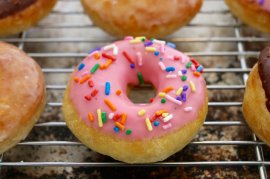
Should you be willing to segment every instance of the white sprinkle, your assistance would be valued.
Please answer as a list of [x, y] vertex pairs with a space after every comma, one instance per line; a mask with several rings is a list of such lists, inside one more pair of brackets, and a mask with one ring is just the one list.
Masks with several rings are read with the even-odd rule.
[[184, 110], [186, 112], [188, 112], [192, 110], [192, 107], [185, 107]]
[[191, 70], [194, 71], [196, 70], [195, 65], [193, 63], [191, 66]]
[[158, 65], [160, 66], [161, 70], [165, 70], [166, 68], [163, 62], [159, 62]]
[[81, 75], [83, 77], [88, 74], [90, 73], [88, 71], [84, 71]]
[[110, 50], [114, 48], [115, 48], [115, 44], [111, 44], [106, 46], [105, 47], [104, 45], [103, 50], [108, 51], [106, 50]]
[[171, 56], [167, 56], [167, 59], [172, 60], [174, 60], [174, 57], [170, 55]]
[[109, 119], [113, 119], [113, 118], [115, 114], [114, 113], [110, 113], [108, 117]]
[[182, 105], [182, 102], [177, 100], [169, 95], [167, 93], [165, 96], [166, 99], [176, 104], [181, 105]]
[[161, 54], [164, 54], [165, 52], [165, 45], [161, 44], [160, 49]]
[[181, 61], [183, 63], [185, 63], [186, 62], [188, 57], [184, 55]]
[[180, 69], [178, 72], [178, 76], [181, 77], [183, 76], [182, 71]]
[[115, 44], [115, 47], [113, 49], [113, 55], [118, 55], [118, 48]]
[[135, 39], [131, 36], [127, 36], [123, 39], [126, 40], [132, 40]]
[[167, 43], [165, 41], [161, 41], [161, 40], [154, 39], [153, 42], [156, 43], [164, 45]]
[[167, 77], [165, 78], [177, 78], [177, 75], [175, 74], [170, 74], [165, 76]]
[[162, 121], [166, 123], [167, 122], [171, 120], [172, 118], [173, 120], [173, 114], [171, 114], [169, 115], [161, 120], [164, 120]]
[[164, 130], [165, 130], [171, 127], [172, 126], [171, 123], [169, 123], [167, 124], [162, 126]]
[[142, 57], [141, 52], [137, 52], [136, 55], [137, 55], [138, 65], [141, 66], [143, 65]]

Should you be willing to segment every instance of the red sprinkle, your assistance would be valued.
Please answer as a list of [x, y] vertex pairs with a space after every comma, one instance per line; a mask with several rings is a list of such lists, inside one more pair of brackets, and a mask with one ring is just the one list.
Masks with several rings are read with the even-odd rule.
[[91, 96], [90, 95], [86, 95], [84, 98], [89, 101], [91, 100]]
[[110, 60], [114, 61], [116, 60], [117, 59], [112, 56], [108, 55], [104, 53], [102, 53], [102, 57], [109, 59], [112, 59]]
[[89, 80], [88, 83], [89, 88], [90, 87], [94, 87], [94, 84], [92, 80]]
[[182, 58], [178, 56], [174, 56], [174, 60], [178, 61], [179, 60]]
[[193, 58], [191, 58], [191, 62], [195, 65], [195, 67], [200, 65], [199, 62], [198, 62]]
[[134, 62], [131, 58], [126, 52], [127, 51], [124, 51], [122, 52], [125, 57], [130, 63], [134, 64]]
[[116, 121], [122, 117], [122, 114], [115, 114], [113, 118], [114, 121]]
[[150, 98], [149, 101], [151, 104], [154, 100], [154, 98]]
[[150, 122], [154, 122], [158, 117], [158, 116], [154, 114], [154, 116], [153, 114], [150, 118]]
[[96, 94], [98, 93], [98, 90], [97, 89], [93, 89], [95, 90], [91, 92], [91, 96], [93, 97], [97, 95]]

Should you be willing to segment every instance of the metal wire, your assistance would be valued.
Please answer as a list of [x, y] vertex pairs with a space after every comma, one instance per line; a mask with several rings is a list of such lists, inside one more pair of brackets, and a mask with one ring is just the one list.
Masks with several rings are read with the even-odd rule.
[[[261, 146], [266, 145], [262, 142], [259, 142], [254, 135], [253, 140], [247, 141], [232, 140], [230, 141], [195, 141], [190, 143], [190, 145], [211, 145], [220, 146], [227, 145], [244, 146], [246, 145], [255, 147], [256, 161], [197, 161], [165, 162], [161, 162], [150, 164], [139, 164], [133, 165], [117, 162], [74, 162], [70, 161], [62, 162], [52, 162], [48, 161], [38, 162], [6, 162], [1, 160], [2, 156], [0, 158], [0, 166], [19, 167], [42, 166], [44, 167], [49, 166], [97, 167], [132, 167], [136, 166], [143, 167], [168, 166], [172, 167], [181, 166], [245, 166], [257, 166], [261, 179], [268, 178], [264, 167], [270, 165], [270, 161], [264, 161], [264, 158]], [[260, 43], [265, 42], [270, 42], [270, 38], [266, 37], [242, 37], [239, 28], [244, 27], [237, 19], [236, 22], [223, 24], [218, 22], [208, 23], [199, 22], [190, 24], [189, 23], [188, 28], [200, 28], [204, 27], [213, 28], [235, 28], [235, 37], [194, 37], [186, 38], [180, 37], [168, 39], [170, 41], [177, 43], [191, 43], [195, 42], [200, 43], [237, 43], [238, 51], [225, 51], [193, 52], [186, 52], [187, 55], [205, 57], [220, 57], [218, 56], [239, 57], [241, 68], [209, 68], [205, 69], [205, 73], [234, 73], [243, 75], [243, 80], [244, 84], [251, 69], [246, 66], [246, 58], [250, 56], [257, 56], [259, 51], [246, 51], [243, 46], [243, 43], [248, 42]], [[45, 44], [56, 43], [107, 43], [114, 40], [102, 39], [80, 38], [72, 37], [56, 38], [48, 37], [44, 38], [32, 37], [27, 37], [27, 33], [23, 32], [20, 37], [14, 38], [4, 38], [0, 39], [7, 42], [18, 43], [19, 49], [24, 49], [25, 43], [41, 43]], [[61, 58], [84, 58], [88, 53], [54, 52], [56, 53], [48, 52], [38, 53], [27, 53], [31, 56], [43, 60], [47, 60]], [[57, 146], [64, 145], [73, 146], [82, 145], [80, 142], [72, 141], [25, 141], [18, 144], [18, 146]], [[246, 123], [242, 121], [215, 121], [208, 119], [204, 122], [204, 126], [242, 126], [247, 127]], [[97, 28], [93, 25], [85, 24], [66, 25], [58, 24], [51, 25], [40, 25], [36, 28], [58, 28], [72, 28], [76, 29], [81, 28]], [[208, 90], [243, 90], [246, 85], [207, 85]], [[210, 107], [241, 107], [242, 102], [231, 101], [227, 102], [223, 101], [219, 102], [214, 102], [212, 101], [208, 103]], [[55, 75], [65, 73], [72, 73], [73, 68], [43, 68], [42, 71], [46, 74], [50, 74]], [[41, 122], [36, 124], [35, 127], [66, 127], [66, 122], [51, 121], [53, 122]], [[46, 86], [47, 90], [58, 90], [62, 91], [66, 88], [66, 84], [47, 84]], [[53, 14], [69, 15], [72, 14], [82, 14], [82, 11], [74, 11], [70, 12], [64, 11], [54, 11]], [[213, 10], [209, 11], [199, 12], [205, 14], [210, 14], [214, 13], [223, 14], [230, 13], [227, 11], [218, 11]], [[61, 107], [63, 103], [50, 101], [47, 104], [48, 107]], [[73, 1], [71, 0], [60, 0], [63, 1]], [[216, 0], [206, 0], [209, 1], [218, 1]]]

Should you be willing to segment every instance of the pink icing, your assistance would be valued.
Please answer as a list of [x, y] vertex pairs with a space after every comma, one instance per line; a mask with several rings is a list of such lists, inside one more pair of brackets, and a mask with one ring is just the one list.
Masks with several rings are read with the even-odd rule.
[[257, 0], [257, 3], [265, 10], [269, 12], [270, 12], [270, 0]]
[[[169, 132], [176, 130], [193, 121], [197, 118], [198, 112], [204, 104], [206, 96], [206, 86], [202, 73], [200, 77], [195, 76], [191, 68], [187, 69], [187, 81], [182, 81], [178, 75], [178, 71], [186, 68], [186, 64], [190, 61], [189, 57], [178, 51], [166, 45], [164, 46], [159, 43], [155, 43], [149, 47], [155, 47], [158, 52], [161, 48], [165, 51], [157, 56], [152, 52], [146, 51], [143, 42], [131, 44], [129, 40], [118, 41], [113, 44], [119, 49], [117, 55], [113, 55], [113, 49], [99, 51], [99, 54], [105, 53], [117, 59], [105, 70], [98, 69], [95, 73], [91, 75], [91, 79], [94, 83], [94, 87], [89, 87], [87, 82], [82, 84], [72, 81], [70, 87], [70, 98], [74, 105], [81, 119], [88, 125], [105, 133], [129, 140], [134, 140], [146, 138], [151, 138], [161, 136]], [[137, 72], [141, 72], [145, 82], [151, 82], [157, 91], [157, 95], [152, 103], [146, 104], [135, 104], [130, 101], [126, 94], [128, 84], [138, 85], [139, 81], [137, 77]], [[180, 105], [170, 101], [167, 98], [166, 103], [162, 104], [158, 93], [167, 87], [172, 86], [174, 89], [167, 94], [175, 99], [178, 88], [188, 84], [189, 87], [186, 93], [188, 100]], [[113, 119], [109, 119], [109, 115], [112, 111], [104, 102], [105, 98], [109, 99], [116, 107], [117, 111], [113, 112], [119, 114], [124, 113], [128, 114], [124, 131], [114, 132], [115, 122]], [[103, 57], [96, 61], [92, 53], [81, 62], [86, 65], [80, 70], [76, 69], [72, 77], [82, 79], [86, 72], [89, 72], [96, 63], [103, 64], [109, 60]], [[149, 132], [145, 121], [146, 117], [150, 118], [157, 110], [166, 109], [168, 113], [173, 115], [173, 118], [166, 123], [161, 119], [157, 119], [160, 123], [157, 127], [151, 122], [153, 130]], [[107, 122], [103, 124], [103, 128], [98, 126], [98, 121], [97, 110], [98, 108], [107, 113]], [[173, 66], [176, 70], [173, 72], [167, 72], [162, 70], [158, 63], [161, 60], [166, 67]], [[89, 101], [83, 97], [90, 94], [95, 88], [99, 91], [96, 96]], [[124, 50], [135, 63], [135, 69], [130, 68], [130, 63], [122, 53]], [[105, 83], [110, 81], [110, 94], [105, 96]], [[190, 80], [194, 83], [197, 90], [193, 93], [189, 84]], [[89, 111], [94, 115], [94, 122], [89, 122], [88, 115]], [[139, 116], [138, 113], [143, 108], [146, 112], [144, 116]], [[142, 62], [138, 58], [137, 52], [141, 52]], [[167, 75], [176, 75], [176, 78], [166, 78]], [[115, 92], [120, 89], [122, 93], [119, 97]], [[125, 135], [128, 129], [132, 130], [131, 135]], [[175, 61], [173, 57], [178, 57]], [[140, 61], [141, 65], [137, 65]]]

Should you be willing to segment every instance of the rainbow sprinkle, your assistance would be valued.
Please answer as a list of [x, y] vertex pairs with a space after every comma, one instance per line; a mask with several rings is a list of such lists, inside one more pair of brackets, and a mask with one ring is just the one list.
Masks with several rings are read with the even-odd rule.
[[106, 82], [105, 85], [105, 94], [108, 95], [110, 94], [110, 82]]

